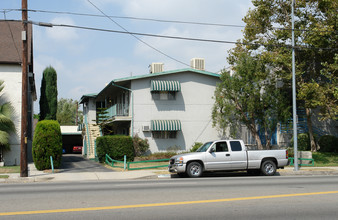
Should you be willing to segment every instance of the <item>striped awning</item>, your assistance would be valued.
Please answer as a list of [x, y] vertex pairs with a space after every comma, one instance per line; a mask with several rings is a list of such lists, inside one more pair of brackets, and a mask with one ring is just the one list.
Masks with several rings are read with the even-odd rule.
[[77, 132], [78, 131], [82, 131], [84, 127], [84, 124], [78, 124]]
[[151, 83], [151, 91], [180, 91], [181, 87], [179, 81], [172, 81], [156, 80], [152, 80]]
[[181, 124], [180, 120], [151, 120], [151, 130], [154, 131], [177, 131], [181, 130]]

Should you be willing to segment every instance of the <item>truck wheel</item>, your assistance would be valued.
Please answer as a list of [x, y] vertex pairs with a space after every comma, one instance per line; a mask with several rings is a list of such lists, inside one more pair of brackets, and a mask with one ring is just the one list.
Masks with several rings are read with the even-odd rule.
[[202, 165], [198, 162], [193, 162], [189, 163], [189, 164], [187, 168], [187, 172], [188, 176], [193, 178], [200, 177], [202, 175], [203, 171]]
[[275, 175], [276, 171], [276, 165], [273, 161], [269, 160], [262, 162], [261, 170], [262, 174], [266, 176], [271, 176]]

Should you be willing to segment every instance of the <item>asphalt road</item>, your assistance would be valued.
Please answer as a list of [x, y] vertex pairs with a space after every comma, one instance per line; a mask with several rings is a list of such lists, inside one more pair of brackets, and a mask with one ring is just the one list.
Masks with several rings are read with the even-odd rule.
[[62, 159], [60, 172], [68, 172], [72, 173], [85, 172], [113, 172], [113, 171], [107, 168], [106, 168], [97, 162], [86, 159], [80, 154], [63, 154]]
[[140, 180], [74, 183], [45, 183], [23, 184], [3, 184], [0, 188], [0, 219], [112, 219], [229, 219], [307, 219], [337, 219], [338, 213], [338, 176], [306, 176], [288, 177], [284, 176], [262, 177], [237, 176], [232, 177], [211, 177], [195, 179], [183, 178], [156, 180]]

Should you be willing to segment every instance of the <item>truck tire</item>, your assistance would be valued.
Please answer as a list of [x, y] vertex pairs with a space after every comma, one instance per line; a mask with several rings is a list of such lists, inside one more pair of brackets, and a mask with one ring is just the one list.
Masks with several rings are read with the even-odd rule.
[[271, 176], [275, 175], [276, 171], [276, 165], [273, 161], [269, 160], [267, 160], [263, 162], [261, 168], [261, 173], [266, 176]]
[[201, 164], [198, 162], [192, 162], [188, 164], [187, 169], [187, 173], [189, 177], [196, 178], [201, 176], [203, 172], [203, 168]]

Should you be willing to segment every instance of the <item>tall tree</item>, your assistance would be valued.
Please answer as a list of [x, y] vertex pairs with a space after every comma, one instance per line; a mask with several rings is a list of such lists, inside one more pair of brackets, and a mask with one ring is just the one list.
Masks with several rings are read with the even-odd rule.
[[[316, 152], [317, 148], [314, 139], [311, 119], [314, 109], [321, 108], [323, 115], [336, 117], [337, 114], [330, 114], [328, 111], [332, 110], [337, 103], [334, 95], [327, 94], [326, 88], [336, 81], [337, 75], [333, 72], [328, 72], [332, 66], [337, 49], [337, 28], [338, 12], [337, 14], [338, 2], [335, 0], [297, 0], [295, 7], [295, 30], [297, 91], [298, 107], [306, 108], [307, 122], [311, 144], [311, 150]], [[292, 31], [291, 27], [291, 0], [252, 0], [254, 8], [249, 11], [243, 20], [246, 24], [244, 31], [244, 39], [241, 40], [249, 51], [253, 51], [260, 54], [264, 57], [266, 63], [274, 67], [275, 72], [284, 82], [285, 87], [290, 90], [291, 86], [291, 48], [290, 44]]]
[[78, 102], [71, 99], [66, 99], [63, 98], [59, 99], [57, 107], [57, 121], [58, 121], [60, 125], [76, 125], [76, 122], [81, 123], [82, 121], [83, 116], [82, 111], [78, 111]]
[[[11, 133], [16, 131], [15, 126], [11, 118], [13, 113], [13, 108], [10, 102], [7, 102], [2, 99], [2, 93], [0, 96], [0, 161], [2, 161], [2, 157], [4, 149], [5, 150], [10, 150], [10, 146], [9, 142], [10, 134]], [[0, 81], [0, 94], [4, 88], [4, 81]]]
[[57, 97], [58, 93], [57, 88], [57, 74], [54, 68], [50, 66], [43, 71], [43, 76], [42, 80], [41, 85], [40, 106], [40, 120], [56, 120], [57, 106]]
[[266, 143], [265, 147], [270, 149], [271, 145], [270, 140], [276, 128], [278, 121], [285, 121], [289, 116], [289, 109], [285, 101], [285, 97], [277, 87], [276, 75], [272, 74], [270, 69], [262, 60], [260, 56], [255, 56], [246, 51], [245, 48], [238, 47], [228, 58], [229, 62], [233, 67], [233, 74], [231, 75], [229, 71], [223, 71], [221, 77], [222, 83], [217, 86], [215, 93], [215, 102], [212, 115], [214, 125], [217, 125], [224, 130], [229, 128], [231, 137], [235, 137], [242, 124], [244, 124], [255, 138], [259, 149], [263, 149], [262, 141], [259, 135], [259, 130], [264, 132]]

